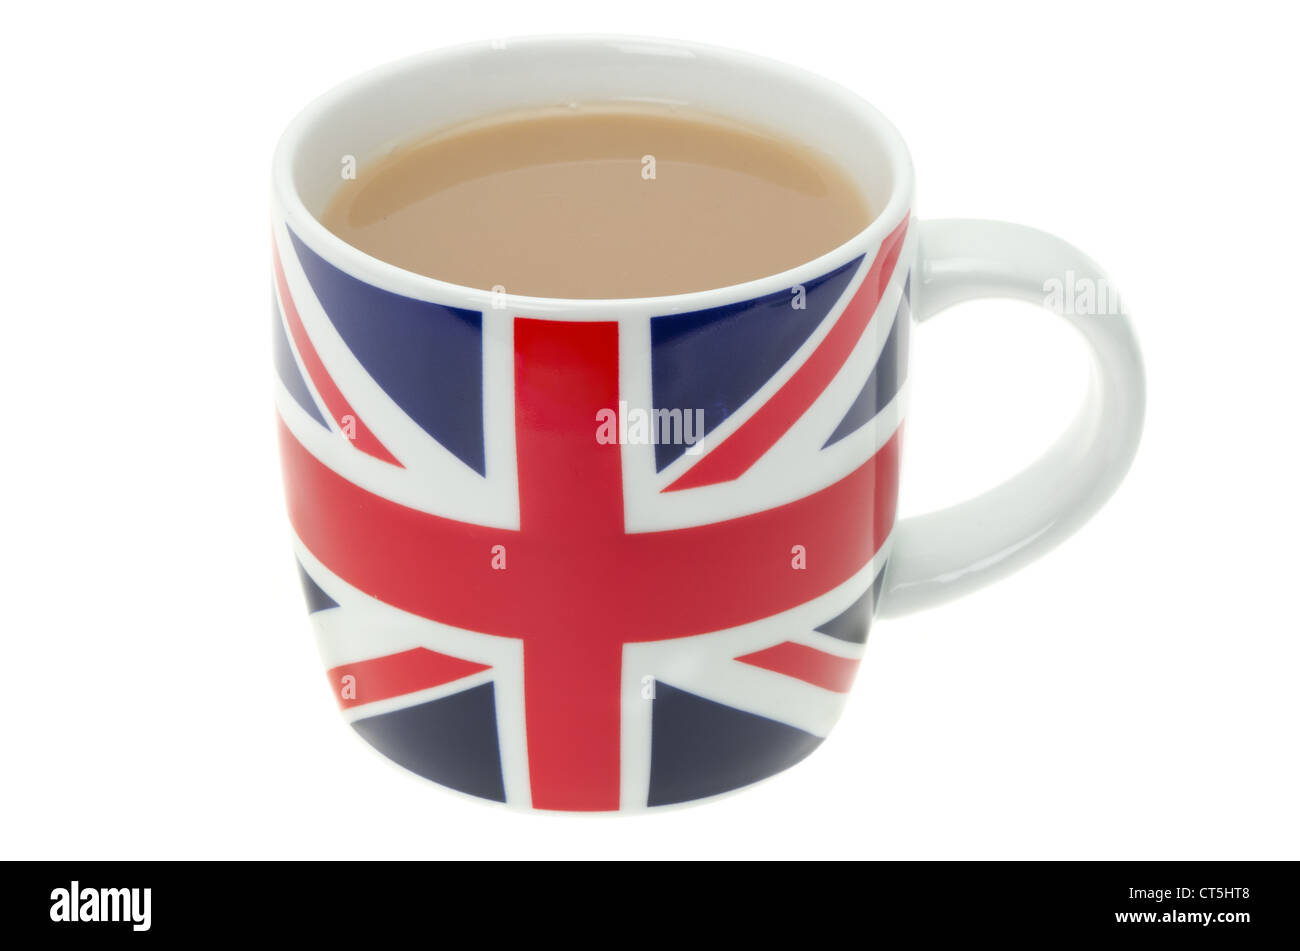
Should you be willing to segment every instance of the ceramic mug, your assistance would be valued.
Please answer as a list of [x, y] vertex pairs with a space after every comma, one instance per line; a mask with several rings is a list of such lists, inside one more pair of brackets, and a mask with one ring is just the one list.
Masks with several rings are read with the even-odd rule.
[[[1145, 397], [1139, 350], [1123, 314], [1083, 312], [1051, 282], [1107, 284], [1095, 264], [1057, 237], [995, 221], [915, 221], [911, 159], [896, 129], [859, 97], [810, 73], [748, 55], [684, 42], [620, 37], [549, 37], [477, 44], [413, 57], [349, 81], [310, 105], [286, 130], [274, 158], [273, 218], [278, 425], [289, 513], [304, 588], [330, 683], [347, 719], [363, 739], [405, 768], [462, 793], [527, 809], [624, 812], [707, 799], [763, 779], [801, 760], [821, 743], [840, 713], [874, 616], [910, 612], [977, 588], [1044, 553], [1091, 515], [1117, 486], [1137, 449]], [[364, 162], [437, 127], [528, 106], [617, 99], [677, 103], [775, 130], [831, 156], [849, 172], [878, 216], [843, 246], [790, 270], [729, 287], [655, 298], [604, 300], [530, 298], [448, 284], [374, 259], [325, 230], [318, 217], [349, 162]], [[1011, 297], [1046, 305], [1077, 329], [1095, 365], [1084, 409], [1046, 456], [1005, 484], [946, 511], [895, 521], [910, 323], [977, 297]]]

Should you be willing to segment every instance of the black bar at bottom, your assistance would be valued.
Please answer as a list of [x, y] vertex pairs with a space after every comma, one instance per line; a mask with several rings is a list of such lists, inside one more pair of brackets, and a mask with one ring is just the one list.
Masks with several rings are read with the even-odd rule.
[[0, 920], [8, 931], [141, 941], [170, 937], [318, 936], [334, 942], [421, 934], [423, 945], [466, 941], [465, 929], [486, 929], [476, 940], [494, 941], [501, 928], [538, 940], [607, 945], [646, 941], [694, 945], [703, 940], [730, 943], [753, 930], [796, 928], [800, 945], [831, 940], [845, 929], [865, 943], [894, 936], [1084, 938], [1197, 941], [1246, 945], [1299, 934], [1294, 863], [1019, 862], [763, 864], [658, 863], [609, 865], [513, 863], [239, 862], [5, 862], [6, 887], [0, 888]]

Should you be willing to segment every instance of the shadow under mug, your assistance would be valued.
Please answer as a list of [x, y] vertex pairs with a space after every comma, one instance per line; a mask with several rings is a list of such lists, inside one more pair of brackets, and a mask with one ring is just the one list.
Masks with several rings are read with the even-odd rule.
[[[818, 746], [840, 714], [874, 616], [910, 612], [975, 589], [1039, 556], [1080, 526], [1114, 490], [1136, 452], [1145, 404], [1142, 364], [1128, 319], [1120, 312], [1087, 313], [1051, 290], [1054, 280], [1108, 286], [1094, 263], [1054, 236], [1002, 222], [913, 220], [913, 170], [904, 142], [879, 112], [845, 89], [803, 71], [741, 53], [676, 41], [622, 37], [550, 37], [479, 44], [415, 56], [346, 82], [308, 107], [284, 133], [273, 163], [273, 218], [278, 428], [296, 555], [329, 680], [346, 718], [368, 743], [408, 770], [469, 795], [528, 809], [624, 812], [707, 799], [756, 782], [797, 762]], [[850, 241], [806, 265], [739, 285], [659, 298], [600, 300], [530, 298], [452, 285], [375, 260], [326, 231], [317, 217], [339, 182], [341, 162], [368, 160], [433, 128], [522, 107], [618, 99], [675, 103], [772, 129], [834, 157], [851, 175], [878, 216]], [[974, 297], [1009, 297], [1041, 304], [1077, 329], [1096, 370], [1082, 411], [1045, 456], [1005, 484], [946, 511], [895, 521], [910, 323]]]

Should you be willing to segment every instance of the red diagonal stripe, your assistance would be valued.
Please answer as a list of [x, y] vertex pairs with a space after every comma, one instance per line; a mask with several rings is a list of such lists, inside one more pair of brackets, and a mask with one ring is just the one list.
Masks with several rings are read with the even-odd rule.
[[327, 673], [340, 706], [345, 709], [438, 686], [491, 668], [487, 665], [460, 659], [424, 648], [415, 648], [407, 651], [332, 668]]
[[783, 386], [729, 437], [706, 455], [664, 491], [675, 491], [734, 480], [743, 474], [783, 436], [811, 406], [843, 366], [869, 323], [891, 278], [906, 235], [907, 217], [883, 242], [873, 263], [859, 288], [833, 327], [805, 362]]
[[[358, 449], [381, 460], [401, 467], [401, 463], [391, 455], [378, 439], [363, 423], [341, 392], [326, 369], [308, 335], [289, 290], [277, 247], [273, 244], [273, 260], [275, 276], [285, 316], [292, 338], [309, 376], [332, 418], [344, 430], [351, 429], [355, 434], [351, 441]], [[350, 427], [344, 420], [350, 416], [353, 422]]]
[[788, 641], [770, 648], [736, 658], [738, 661], [798, 679], [834, 692], [847, 693], [851, 686], [859, 661], [830, 654], [802, 644]]

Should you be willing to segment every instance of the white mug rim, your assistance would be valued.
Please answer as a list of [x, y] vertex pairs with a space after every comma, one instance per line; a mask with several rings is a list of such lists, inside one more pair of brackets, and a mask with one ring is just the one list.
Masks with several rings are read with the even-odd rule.
[[[272, 193], [285, 224], [310, 247], [352, 275], [380, 288], [412, 298], [480, 310], [584, 320], [617, 318], [621, 312], [685, 313], [761, 297], [811, 281], [878, 247], [910, 211], [914, 172], [908, 148], [898, 131], [881, 112], [848, 88], [811, 71], [776, 60], [715, 45], [666, 38], [616, 34], [547, 34], [461, 44], [426, 51], [381, 65], [341, 82], [308, 104], [288, 125], [277, 143], [273, 160]], [[694, 54], [729, 60], [740, 66], [765, 71], [802, 84], [815, 93], [851, 108], [888, 156], [891, 185], [888, 201], [861, 232], [816, 258], [783, 271], [739, 283], [679, 294], [628, 298], [556, 298], [503, 293], [457, 284], [413, 272], [369, 255], [335, 235], [309, 211], [300, 194], [293, 169], [305, 136], [316, 124], [327, 120], [351, 94], [414, 68], [495, 44], [561, 47], [573, 43], [665, 46]]]

